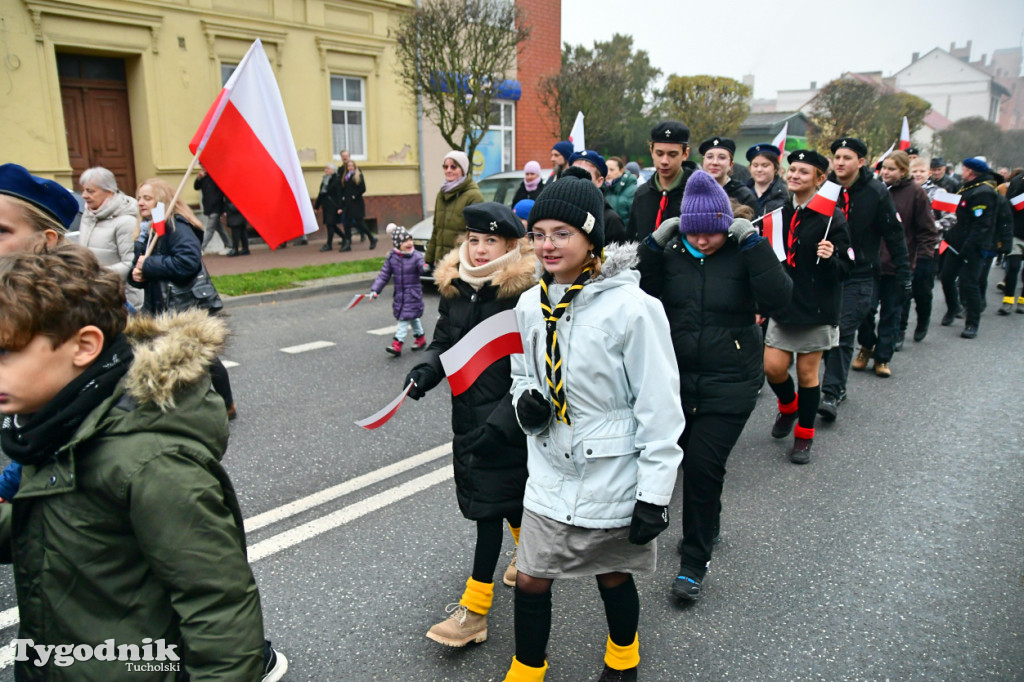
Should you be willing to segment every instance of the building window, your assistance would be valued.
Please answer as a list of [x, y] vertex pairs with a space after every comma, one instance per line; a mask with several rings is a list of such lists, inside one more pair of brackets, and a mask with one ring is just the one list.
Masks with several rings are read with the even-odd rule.
[[499, 100], [491, 103], [491, 115], [489, 123], [489, 130], [498, 133], [501, 137], [502, 156], [501, 165], [501, 171], [515, 170], [515, 160], [514, 155], [515, 143], [514, 136], [515, 106], [514, 102]]
[[366, 104], [365, 79], [346, 76], [332, 75], [330, 81], [331, 98], [332, 144], [333, 159], [340, 160], [341, 150], [348, 150], [352, 159], [366, 160], [366, 129], [365, 122]]
[[991, 99], [989, 116], [988, 119], [991, 122], [996, 123], [998, 119], [1000, 104], [1000, 99], [998, 96]]
[[226, 84], [235, 70], [239, 64], [233, 63], [221, 63], [221, 71], [222, 87]]

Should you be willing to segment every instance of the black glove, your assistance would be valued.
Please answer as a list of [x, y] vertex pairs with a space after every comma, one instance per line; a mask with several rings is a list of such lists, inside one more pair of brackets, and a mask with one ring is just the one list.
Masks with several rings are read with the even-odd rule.
[[521, 424], [527, 428], [534, 429], [545, 425], [549, 421], [552, 410], [551, 403], [535, 388], [521, 395], [516, 405], [516, 413]]
[[417, 400], [426, 395], [426, 389], [423, 388], [429, 379], [427, 368], [418, 367], [411, 370], [406, 377], [405, 382], [406, 387], [411, 381], [414, 384], [408, 393], [408, 397]]
[[462, 444], [466, 451], [479, 455], [483, 454], [498, 447], [502, 444], [502, 439], [499, 430], [492, 424], [487, 423], [470, 432], [464, 436]]
[[669, 526], [668, 507], [660, 506], [641, 501], [636, 501], [634, 509], [628, 538], [630, 543], [637, 545], [645, 545], [655, 538]]

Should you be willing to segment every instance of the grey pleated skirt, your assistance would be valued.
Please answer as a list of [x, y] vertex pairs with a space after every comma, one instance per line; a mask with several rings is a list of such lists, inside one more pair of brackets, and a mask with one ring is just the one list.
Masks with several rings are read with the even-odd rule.
[[628, 539], [629, 527], [606, 529], [591, 529], [570, 525], [524, 510], [518, 548], [517, 563], [518, 570], [531, 577], [553, 579], [593, 576], [612, 572], [633, 573], [654, 571], [657, 558], [657, 540], [652, 541], [645, 545], [632, 545]]
[[838, 345], [839, 335], [839, 326], [823, 325], [795, 325], [781, 324], [770, 318], [765, 338], [765, 345], [780, 350], [795, 353], [809, 353], [827, 350]]

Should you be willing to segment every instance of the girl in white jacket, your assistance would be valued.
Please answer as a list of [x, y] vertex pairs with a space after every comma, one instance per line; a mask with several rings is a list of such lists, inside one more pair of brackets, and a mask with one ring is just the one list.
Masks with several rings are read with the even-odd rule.
[[530, 214], [527, 234], [545, 271], [540, 284], [523, 294], [515, 309], [525, 352], [512, 359], [512, 395], [520, 425], [528, 437], [528, 472], [519, 548], [515, 603], [516, 652], [506, 681], [543, 680], [547, 666], [545, 657], [551, 622], [551, 583], [557, 578], [596, 576], [609, 628], [602, 679], [631, 680], [637, 679], [639, 600], [632, 573], [654, 569], [657, 544], [650, 542], [668, 526], [668, 508], [682, 454], [677, 442], [685, 421], [678, 397], [679, 381], [666, 316], [659, 302], [640, 291], [634, 244], [611, 249], [602, 264], [604, 240], [603, 197], [586, 172], [572, 167], [541, 194]]

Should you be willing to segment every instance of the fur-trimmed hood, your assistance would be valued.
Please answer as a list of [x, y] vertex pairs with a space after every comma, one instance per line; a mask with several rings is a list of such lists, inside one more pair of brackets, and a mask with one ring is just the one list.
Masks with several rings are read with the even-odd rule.
[[134, 351], [134, 360], [124, 380], [126, 393], [141, 404], [152, 403], [165, 412], [175, 407], [175, 397], [177, 393], [207, 377], [211, 363], [224, 347], [228, 333], [225, 323], [202, 310], [195, 310], [152, 317], [137, 315], [131, 317], [125, 332]]
[[[500, 299], [516, 297], [536, 284], [538, 278], [537, 269], [540, 265], [530, 245], [520, 242], [521, 260], [499, 271], [491, 278], [490, 283], [498, 289], [496, 297]], [[462, 295], [455, 283], [459, 276], [460, 241], [436, 267], [434, 277], [441, 294], [449, 299]]]

